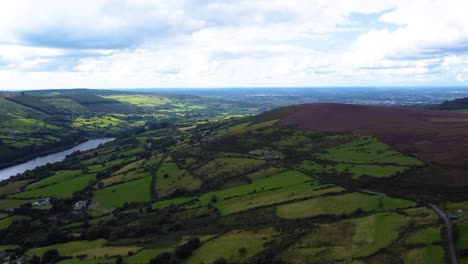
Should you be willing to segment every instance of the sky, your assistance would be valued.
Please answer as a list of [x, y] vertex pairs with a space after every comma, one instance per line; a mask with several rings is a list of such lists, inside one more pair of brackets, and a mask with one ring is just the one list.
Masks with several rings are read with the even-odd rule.
[[339, 86], [467, 86], [468, 80], [468, 1], [452, 0], [229, 0], [222, 1], [197, 0], [16, 0], [0, 2], [0, 89], [91, 88], [246, 87], [316, 87]]

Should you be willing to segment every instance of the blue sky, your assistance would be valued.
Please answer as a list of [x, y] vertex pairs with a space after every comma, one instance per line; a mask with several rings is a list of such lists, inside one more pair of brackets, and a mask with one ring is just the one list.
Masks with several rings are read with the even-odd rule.
[[0, 5], [0, 89], [73, 88], [77, 87], [100, 88], [204, 87], [341, 86], [465, 86], [468, 81], [468, 15], [468, 2], [456, 0], [313, 0], [229, 0], [221, 1], [199, 0], [85, 0], [77, 1], [41, 0], [3, 1]]

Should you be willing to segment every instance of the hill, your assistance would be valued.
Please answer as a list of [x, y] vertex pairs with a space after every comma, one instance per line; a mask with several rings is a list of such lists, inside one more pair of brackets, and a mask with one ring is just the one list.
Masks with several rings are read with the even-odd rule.
[[[433, 203], [456, 217], [458, 239], [455, 244], [462, 259], [467, 260], [468, 243], [463, 239], [468, 236], [467, 220], [462, 210], [468, 210], [467, 187], [452, 187], [447, 181], [436, 184], [436, 179], [445, 179], [446, 175], [438, 173], [437, 168], [457, 168], [450, 163], [433, 165], [419, 150], [413, 140], [427, 140], [444, 132], [439, 127], [431, 134], [423, 133], [430, 124], [439, 120], [454, 122], [453, 129], [465, 129], [454, 124], [466, 118], [462, 114], [405, 108], [326, 104], [318, 104], [279, 108], [254, 116], [206, 121], [173, 121], [164, 126], [149, 126], [129, 131], [116, 140], [89, 151], [68, 156], [64, 161], [40, 167], [0, 184], [0, 250], [7, 248], [10, 255], [28, 261], [53, 255], [59, 264], [77, 263], [295, 263], [396, 263], [444, 263], [448, 257], [446, 232], [438, 216], [428, 204]], [[112, 99], [146, 105], [154, 99], [142, 96], [114, 94]], [[395, 133], [409, 145], [402, 148], [386, 140]], [[435, 177], [421, 182], [420, 174]], [[417, 136], [408, 139], [411, 132]], [[172, 106], [157, 99], [167, 107]], [[42, 198], [51, 198], [46, 203]]]
[[215, 119], [227, 119], [234, 116], [248, 115], [258, 113], [259, 109], [253, 105], [192, 96], [178, 95], [164, 95], [140, 93], [120, 92], [104, 90], [70, 89], [72, 90], [54, 90], [28, 91], [20, 93], [0, 93], [0, 168], [29, 159], [38, 155], [42, 155], [75, 145], [87, 138], [109, 136], [115, 137], [132, 130], [158, 123], [184, 121], [188, 127], [194, 122], [204, 122]]
[[460, 98], [458, 99], [446, 101], [440, 104], [433, 106], [432, 108], [440, 110], [460, 111], [464, 112], [468, 111], [468, 98]]

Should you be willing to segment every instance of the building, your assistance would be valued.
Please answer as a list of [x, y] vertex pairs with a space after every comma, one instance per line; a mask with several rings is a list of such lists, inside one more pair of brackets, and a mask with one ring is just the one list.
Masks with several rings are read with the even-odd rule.
[[50, 205], [51, 203], [51, 198], [42, 198], [44, 199], [40, 199], [32, 204], [34, 205], [32, 206], [41, 206]]
[[76, 210], [82, 210], [86, 208], [87, 206], [87, 202], [83, 200], [84, 201], [79, 201], [74, 204], [73, 209]]

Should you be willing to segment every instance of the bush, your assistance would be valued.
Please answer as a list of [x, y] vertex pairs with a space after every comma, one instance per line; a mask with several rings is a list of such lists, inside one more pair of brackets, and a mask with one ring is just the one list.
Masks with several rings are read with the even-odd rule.
[[180, 261], [175, 258], [174, 257], [171, 253], [167, 252], [160, 253], [160, 254], [154, 258], [150, 260], [150, 264], [173, 264], [180, 263]]
[[44, 253], [42, 257], [42, 264], [50, 263], [54, 263], [57, 262], [60, 256], [58, 251], [56, 249], [52, 249], [45, 252]]
[[226, 259], [221, 257], [222, 258], [219, 258], [214, 261], [213, 260], [213, 264], [227, 264], [227, 263]]

